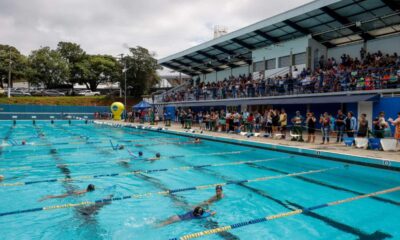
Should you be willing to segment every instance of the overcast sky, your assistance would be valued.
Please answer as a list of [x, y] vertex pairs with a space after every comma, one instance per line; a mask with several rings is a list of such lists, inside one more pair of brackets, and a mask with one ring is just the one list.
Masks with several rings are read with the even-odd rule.
[[154, 0], [0, 0], [0, 44], [8, 44], [16, 47], [25, 54], [42, 46], [48, 46], [55, 48], [58, 41], [69, 41], [78, 43], [87, 52], [93, 54], [110, 54], [114, 55], [127, 52], [126, 46], [142, 46], [157, 53], [157, 58], [164, 57], [206, 41], [212, 39], [214, 25], [221, 25], [226, 26], [232, 31], [306, 3], [312, 0]]

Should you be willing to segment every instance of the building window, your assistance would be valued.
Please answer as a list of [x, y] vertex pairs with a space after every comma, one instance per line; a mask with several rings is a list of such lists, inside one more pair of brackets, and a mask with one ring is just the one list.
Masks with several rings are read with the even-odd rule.
[[288, 67], [290, 64], [290, 56], [282, 56], [284, 57], [280, 57], [279, 60], [279, 68], [281, 68]]
[[268, 70], [275, 69], [276, 67], [276, 59], [274, 58], [275, 59], [270, 59], [266, 61], [266, 70]]
[[265, 69], [265, 61], [261, 61], [257, 62], [254, 62], [253, 65], [253, 72], [257, 72], [264, 71]]
[[306, 53], [298, 53], [300, 54], [295, 54], [294, 57], [294, 65], [298, 65], [305, 64], [306, 62]]

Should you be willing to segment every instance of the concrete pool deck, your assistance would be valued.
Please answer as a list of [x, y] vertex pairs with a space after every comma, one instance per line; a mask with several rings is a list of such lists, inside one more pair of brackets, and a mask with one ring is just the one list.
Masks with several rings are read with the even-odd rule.
[[[384, 160], [390, 160], [400, 162], [400, 152], [387, 152], [383, 151], [373, 150], [358, 149], [354, 147], [348, 147], [344, 145], [344, 143], [339, 144], [333, 143], [323, 145], [318, 143], [322, 141], [320, 136], [317, 135], [316, 138], [315, 143], [309, 143], [303, 142], [291, 141], [287, 139], [276, 139], [261, 137], [252, 137], [248, 138], [244, 136], [237, 134], [229, 134], [222, 132], [203, 131], [202, 135], [240, 140], [248, 143], [254, 142], [278, 145], [283, 146], [303, 148], [304, 149], [317, 150], [335, 153], [347, 155], [351, 155], [363, 157], [379, 159]], [[164, 124], [155, 125], [151, 125], [148, 123], [141, 124], [121, 121], [101, 120], [101, 122], [107, 122], [116, 123], [124, 125], [139, 126], [164, 127]], [[167, 128], [170, 130], [180, 133], [187, 133], [187, 129], [181, 128], [180, 124], [173, 124]], [[193, 127], [192, 129], [199, 133], [199, 127]], [[334, 137], [334, 141], [337, 139]]]

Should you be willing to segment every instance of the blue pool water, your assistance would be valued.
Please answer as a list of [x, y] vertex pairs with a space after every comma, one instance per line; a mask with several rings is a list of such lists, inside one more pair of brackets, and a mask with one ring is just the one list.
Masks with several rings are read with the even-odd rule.
[[[139, 198], [114, 201], [106, 204], [30, 212], [0, 216], [0, 239], [168, 239], [188, 234], [285, 212], [302, 207], [310, 207], [394, 187], [400, 186], [400, 176], [398, 172], [356, 165], [345, 166], [339, 162], [206, 140], [194, 145], [189, 137], [131, 128], [117, 128], [74, 120], [71, 125], [64, 121], [57, 121], [52, 126], [49, 121], [38, 121], [34, 127], [31, 121], [19, 121], [15, 127], [8, 121], [0, 123], [0, 135], [3, 140], [0, 149], [0, 174], [7, 177], [0, 187], [0, 213], [102, 199], [110, 195], [118, 197], [205, 185], [266, 177], [271, 178], [261, 181], [225, 185], [224, 190], [225, 198], [208, 207], [218, 213], [211, 218], [181, 222], [163, 227], [156, 227], [158, 222], [174, 215], [183, 213], [215, 194], [213, 187], [202, 190], [180, 191], [170, 195], [155, 194]], [[251, 225], [226, 232], [202, 237], [205, 239], [400, 239], [400, 192], [386, 194], [319, 209], [311, 212]], [[37, 202], [42, 196], [62, 194], [73, 190], [84, 189], [90, 182], [96, 186], [96, 191], [83, 195]], [[155, 162], [131, 158], [128, 150], [135, 153], [143, 150], [145, 158], [153, 157], [158, 151], [163, 158]], [[122, 174], [136, 170], [146, 171], [154, 169], [168, 169], [168, 171], [156, 171], [139, 174]], [[37, 181], [66, 178], [78, 179], [74, 181], [64, 181], [32, 183]], [[312, 170], [322, 170], [296, 176], [272, 177], [294, 173], [304, 173]], [[110, 139], [114, 145], [118, 144], [126, 146], [124, 150], [112, 150]], [[87, 177], [104, 174], [116, 174], [120, 175], [91, 178]], [[180, 168], [209, 164], [214, 166], [196, 168]], [[26, 185], [13, 186], [12, 183], [31, 183]], [[121, 160], [132, 161], [128, 164], [120, 164]], [[28, 144], [20, 146], [23, 139]], [[256, 160], [263, 160], [255, 163], [248, 163]]]

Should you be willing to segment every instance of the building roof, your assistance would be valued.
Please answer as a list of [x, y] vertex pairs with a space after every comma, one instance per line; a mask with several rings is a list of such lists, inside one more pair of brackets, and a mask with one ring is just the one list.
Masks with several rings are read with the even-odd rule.
[[375, 38], [400, 32], [400, 0], [317, 0], [264, 20], [183, 51], [158, 60], [161, 65], [192, 76], [221, 70], [247, 64], [251, 64], [252, 58], [251, 54], [252, 50], [272, 45], [281, 42], [306, 36], [312, 37], [329, 48], [358, 41], [371, 40]]

